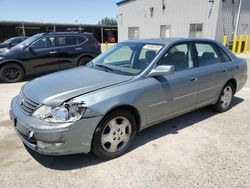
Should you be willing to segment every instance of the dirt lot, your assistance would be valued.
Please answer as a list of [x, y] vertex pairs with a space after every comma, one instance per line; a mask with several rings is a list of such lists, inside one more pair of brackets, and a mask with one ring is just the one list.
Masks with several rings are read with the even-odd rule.
[[130, 152], [120, 158], [109, 161], [102, 161], [98, 159], [91, 154], [83, 155], [85, 154], [56, 157], [40, 155], [26, 149], [22, 143], [15, 134], [8, 119], [8, 112], [10, 100], [13, 96], [18, 94], [19, 90], [23, 83], [13, 84], [0, 84], [0, 188], [11, 187], [101, 187], [227, 187], [250, 187], [250, 85], [250, 80], [245, 87], [239, 92], [234, 99], [233, 108], [228, 112], [221, 114], [217, 114], [208, 107], [196, 111], [155, 126], [144, 131], [139, 134], [133, 147]]

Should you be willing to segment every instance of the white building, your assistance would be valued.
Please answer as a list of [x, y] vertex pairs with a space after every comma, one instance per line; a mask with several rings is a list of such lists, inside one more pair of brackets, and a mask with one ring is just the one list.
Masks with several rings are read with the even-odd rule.
[[[240, 5], [240, 0], [124, 0], [117, 3], [118, 9], [118, 40], [122, 41], [130, 39], [144, 38], [187, 37], [194, 37], [214, 39], [221, 41], [224, 34], [228, 34], [230, 41], [236, 29], [237, 16]], [[237, 34], [250, 34], [250, 0], [241, 0], [241, 8], [238, 25]]]

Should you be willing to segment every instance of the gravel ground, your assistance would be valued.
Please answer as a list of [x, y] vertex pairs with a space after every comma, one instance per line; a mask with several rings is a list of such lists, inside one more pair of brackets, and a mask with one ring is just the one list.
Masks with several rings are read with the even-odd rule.
[[234, 98], [233, 108], [227, 112], [222, 114], [216, 113], [209, 107], [198, 110], [142, 131], [137, 137], [132, 149], [128, 153], [121, 157], [110, 161], [101, 161], [91, 154], [83, 154], [64, 156], [46, 156], [35, 153], [25, 148], [22, 143], [15, 134], [8, 119], [8, 112], [10, 100], [13, 96], [18, 94], [19, 90], [23, 83], [13, 84], [0, 84], [0, 133], [0, 188], [11, 187], [83, 187], [227, 187], [250, 187], [250, 120], [249, 116], [250, 98], [250, 80], [245, 87]]

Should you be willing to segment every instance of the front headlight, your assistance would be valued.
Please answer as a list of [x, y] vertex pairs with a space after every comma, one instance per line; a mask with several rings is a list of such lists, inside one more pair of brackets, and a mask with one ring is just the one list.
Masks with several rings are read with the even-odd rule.
[[62, 105], [58, 107], [53, 108], [48, 106], [44, 105], [37, 109], [32, 115], [34, 117], [38, 118], [47, 122], [63, 123], [76, 121], [80, 119], [84, 114], [86, 110], [86, 108], [83, 103], [72, 103], [68, 102], [70, 103], [65, 103]]

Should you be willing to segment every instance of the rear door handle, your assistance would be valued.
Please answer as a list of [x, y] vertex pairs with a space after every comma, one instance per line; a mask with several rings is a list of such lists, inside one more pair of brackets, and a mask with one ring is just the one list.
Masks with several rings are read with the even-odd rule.
[[83, 49], [79, 47], [80, 48], [75, 48], [76, 51]]
[[52, 54], [56, 54], [58, 52], [56, 51], [51, 51], [48, 53]]
[[193, 82], [199, 80], [196, 78], [191, 78], [190, 81]]

